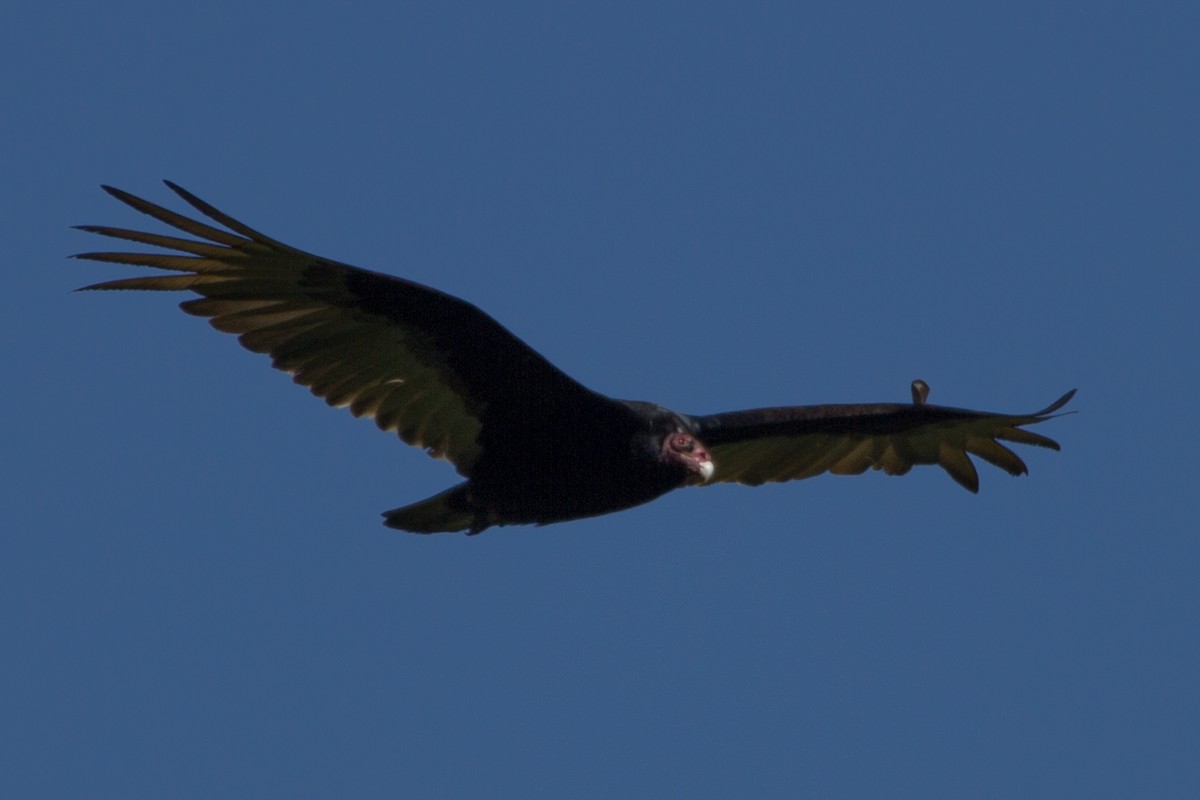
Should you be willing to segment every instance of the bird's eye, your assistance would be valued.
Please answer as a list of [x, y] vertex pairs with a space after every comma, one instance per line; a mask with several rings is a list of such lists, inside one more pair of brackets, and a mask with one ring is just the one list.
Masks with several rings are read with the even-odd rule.
[[675, 438], [674, 445], [675, 449], [685, 452], [689, 452], [693, 450], [694, 446], [693, 441], [689, 436], [679, 436]]

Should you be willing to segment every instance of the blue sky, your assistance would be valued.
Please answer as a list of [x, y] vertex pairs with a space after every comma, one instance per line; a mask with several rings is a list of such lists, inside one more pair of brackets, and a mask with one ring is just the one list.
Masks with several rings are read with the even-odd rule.
[[[1199, 539], [1194, 521], [1200, 105], [1194, 5], [1097, 3], [919, 4], [646, 3], [144, 4], [22, 6], [0, 32], [5, 170], [0, 227], [8, 252], [3, 304], [7, 478], [0, 487], [1, 790], [10, 797], [1196, 797], [1200, 791]], [[162, 296], [71, 294], [76, 286], [133, 272], [64, 258], [100, 244], [69, 224], [146, 225], [95, 187], [102, 181], [174, 205], [160, 178], [170, 178], [268, 234], [313, 252], [422, 281], [477, 303], [573, 376], [599, 391], [700, 413], [776, 404], [905, 400], [913, 377], [930, 382], [933, 403], [1029, 412], [1076, 386], [1075, 414], [1040, 426], [1064, 451], [1024, 451], [1031, 475], [1015, 480], [983, 464], [978, 497], [928, 467], [905, 477], [824, 478], [780, 486], [689, 489], [623, 514], [549, 527], [493, 530], [482, 536], [414, 537], [381, 528], [378, 512], [433, 494], [456, 480], [450, 468], [323, 404]]]

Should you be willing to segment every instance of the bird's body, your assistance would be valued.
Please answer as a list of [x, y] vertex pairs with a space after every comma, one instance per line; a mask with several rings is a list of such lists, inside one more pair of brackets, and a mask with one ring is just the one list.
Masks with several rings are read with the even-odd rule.
[[635, 404], [608, 403], [568, 405], [550, 412], [555, 424], [547, 424], [544, 417], [525, 416], [515, 427], [490, 426], [500, 434], [491, 437], [485, 424], [480, 457], [471, 473], [470, 480], [427, 501], [385, 513], [386, 525], [412, 531], [438, 530], [454, 515], [454, 528], [465, 523], [468, 530], [477, 531], [494, 524], [545, 524], [607, 513], [645, 503], [685, 484], [692, 473], [681, 462], [658, 459], [662, 438], [683, 428], [678, 416], [661, 409], [651, 413]]
[[577, 383], [475, 306], [420, 284], [310, 255], [263, 236], [168, 182], [188, 203], [229, 230], [217, 229], [115, 189], [105, 189], [129, 205], [197, 238], [187, 239], [101, 226], [81, 226], [88, 231], [187, 254], [85, 252], [80, 258], [158, 268], [179, 273], [108, 281], [88, 289], [190, 290], [200, 297], [181, 304], [186, 312], [209, 318], [216, 329], [236, 334], [247, 349], [270, 354], [275, 365], [333, 406], [344, 406], [435, 456], [449, 459], [467, 480], [429, 499], [384, 513], [386, 525], [415, 532], [480, 531], [492, 525], [545, 524], [607, 513], [639, 505], [689, 483], [736, 482], [749, 484], [805, 478], [821, 473], [856, 474], [870, 468], [901, 475], [916, 464], [939, 464], [964, 487], [976, 492], [979, 481], [967, 453], [975, 454], [1015, 475], [1026, 471], [1024, 463], [997, 439], [1058, 449], [1054, 441], [1022, 428], [1051, 416], [1074, 392], [1034, 414], [998, 414], [926, 405], [927, 386], [915, 382], [912, 404], [798, 406], [692, 417], [648, 403], [610, 399]]

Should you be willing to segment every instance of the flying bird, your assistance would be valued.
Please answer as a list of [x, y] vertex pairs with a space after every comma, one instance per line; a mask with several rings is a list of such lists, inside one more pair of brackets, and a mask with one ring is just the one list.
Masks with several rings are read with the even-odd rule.
[[1016, 476], [1027, 472], [1026, 464], [1000, 441], [1059, 449], [1057, 442], [1024, 428], [1052, 417], [1075, 394], [1073, 389], [1042, 410], [1025, 414], [1004, 414], [930, 405], [925, 382], [913, 381], [912, 402], [795, 406], [701, 415], [682, 414], [652, 403], [612, 399], [579, 384], [473, 304], [418, 283], [311, 255], [263, 235], [168, 181], [167, 186], [221, 229], [111, 187], [102, 187], [116, 199], [194, 238], [91, 225], [79, 229], [172, 252], [87, 252], [74, 257], [172, 272], [96, 283], [85, 290], [187, 291], [199, 296], [181, 303], [184, 312], [207, 318], [217, 330], [237, 335], [244, 348], [271, 356], [273, 365], [334, 407], [344, 407], [435, 457], [449, 461], [466, 480], [423, 501], [384, 512], [386, 526], [416, 533], [480, 532], [491, 526], [553, 523], [628, 509], [684, 486], [729, 482], [751, 485], [807, 478], [823, 473], [858, 474], [869, 468], [900, 476], [919, 464], [937, 464], [971, 493], [980, 486], [970, 453]]

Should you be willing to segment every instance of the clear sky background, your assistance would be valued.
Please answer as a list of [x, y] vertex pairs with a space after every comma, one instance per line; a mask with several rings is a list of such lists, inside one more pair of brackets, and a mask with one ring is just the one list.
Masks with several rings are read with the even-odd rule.
[[[0, 794], [6, 797], [1157, 797], [1200, 797], [1200, 530], [1196, 524], [1197, 266], [1200, 255], [1200, 14], [1195, 3], [489, 3], [114, 3], [15, 7], [0, 30], [4, 369], [0, 543]], [[105, 244], [69, 224], [156, 225], [99, 192], [101, 181], [179, 207], [158, 179], [169, 177], [264, 232], [310, 251], [421, 281], [475, 302], [576, 378], [599, 391], [700, 413], [779, 404], [906, 400], [913, 377], [930, 382], [933, 403], [1030, 412], [1076, 386], [1075, 414], [1040, 426], [1064, 451], [1022, 450], [1032, 474], [1018, 480], [981, 464], [982, 492], [972, 497], [937, 469], [769, 486], [688, 489], [626, 513], [545, 528], [495, 529], [480, 537], [407, 535], [381, 528], [378, 512], [431, 495], [457, 480], [451, 468], [317, 400], [161, 295], [71, 294], [72, 288], [136, 271], [64, 258]]]

